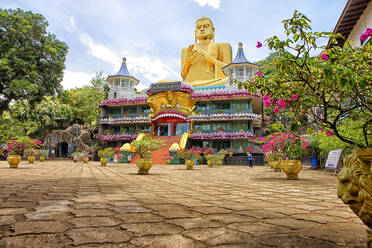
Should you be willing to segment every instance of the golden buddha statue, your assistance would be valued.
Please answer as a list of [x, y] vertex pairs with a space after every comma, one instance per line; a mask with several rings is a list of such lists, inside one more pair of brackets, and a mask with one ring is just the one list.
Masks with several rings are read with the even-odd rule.
[[232, 58], [231, 46], [227, 43], [218, 43], [214, 42], [215, 36], [215, 29], [212, 22], [209, 18], [203, 17], [196, 20], [195, 40], [195, 44], [190, 45], [182, 50], [181, 67], [181, 74], [183, 81], [194, 87], [212, 85], [218, 85], [225, 84], [227, 80], [227, 76], [222, 71], [222, 67], [231, 62]]

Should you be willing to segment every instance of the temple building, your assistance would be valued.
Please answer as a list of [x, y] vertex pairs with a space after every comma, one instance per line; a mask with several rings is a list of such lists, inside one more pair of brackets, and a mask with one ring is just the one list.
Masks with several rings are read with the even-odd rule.
[[249, 80], [253, 80], [259, 69], [257, 65], [248, 61], [244, 54], [243, 47], [240, 42], [235, 59], [231, 60], [231, 46], [227, 43], [215, 43], [213, 22], [208, 18], [201, 18], [196, 21], [195, 43], [182, 50], [181, 67], [181, 76], [184, 81], [161, 81], [150, 86], [145, 93], [139, 94], [134, 88], [140, 81], [130, 75], [124, 58], [120, 70], [115, 74], [108, 77], [106, 82], [111, 86], [108, 98], [99, 105], [102, 109], [100, 121], [101, 129], [100, 140], [107, 142], [108, 146], [120, 146], [135, 139], [142, 133], [147, 133], [165, 141], [166, 149], [176, 144], [182, 148], [194, 146], [203, 147], [212, 147], [217, 150], [232, 148], [237, 151], [241, 151], [248, 147], [253, 147], [252, 140], [260, 130], [262, 123], [263, 107], [261, 97], [244, 89], [239, 89], [236, 84], [229, 84], [234, 79], [243, 82]]

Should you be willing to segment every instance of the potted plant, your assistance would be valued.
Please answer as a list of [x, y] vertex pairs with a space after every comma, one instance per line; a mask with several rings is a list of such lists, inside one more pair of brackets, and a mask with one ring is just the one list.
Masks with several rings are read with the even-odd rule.
[[152, 138], [145, 138], [141, 140], [135, 140], [130, 143], [131, 145], [136, 151], [140, 158], [137, 159], [136, 164], [139, 170], [138, 169], [138, 174], [145, 175], [147, 175], [149, 170], [152, 166], [151, 156], [151, 152], [160, 149], [163, 143], [161, 140], [157, 140]]
[[211, 155], [215, 153], [215, 149], [208, 147], [203, 147], [201, 150], [203, 155], [207, 161], [207, 163], [209, 167], [213, 167], [214, 162], [213, 161], [208, 159], [209, 156], [207, 155]]
[[229, 148], [226, 150], [226, 154], [227, 154], [231, 157], [232, 157], [234, 153], [234, 149], [233, 148]]
[[85, 164], [89, 162], [89, 154], [84, 154], [82, 155], [81, 155], [83, 163], [85, 163]]
[[[207, 161], [207, 163], [209, 168], [213, 168], [214, 165], [218, 165], [218, 164], [222, 165], [222, 162], [220, 155], [216, 154], [208, 154], [206, 155]], [[220, 160], [221, 162], [219, 162]]]
[[5, 141], [6, 147], [8, 154], [7, 160], [10, 167], [11, 168], [18, 168], [18, 166], [21, 161], [21, 155], [23, 151], [24, 147], [24, 143], [23, 143], [17, 139], [16, 139], [12, 137], [10, 139]]
[[30, 164], [34, 163], [35, 159], [36, 151], [33, 149], [27, 149], [24, 151], [24, 155], [28, 158], [27, 159]]
[[35, 157], [36, 153], [35, 149], [41, 146], [42, 142], [40, 140], [32, 138], [28, 138], [26, 142], [25, 143], [26, 150], [24, 151], [24, 155], [27, 156], [27, 159], [29, 163], [33, 163], [35, 161]]
[[81, 160], [81, 152], [73, 152], [71, 155], [72, 158], [74, 162], [77, 162]]
[[39, 161], [42, 162], [43, 162], [48, 154], [47, 150], [42, 150], [44, 149], [38, 151], [39, 155]]
[[114, 156], [114, 152], [113, 148], [109, 147], [104, 149], [103, 149], [99, 151], [98, 150], [98, 155], [100, 158], [101, 166], [106, 166], [109, 158], [112, 158], [113, 154]]
[[199, 154], [197, 149], [193, 149], [194, 148], [187, 150], [188, 149], [183, 149], [177, 152], [178, 157], [185, 160], [185, 164], [187, 169], [190, 170], [192, 170], [194, 165], [195, 165], [195, 159], [196, 159], [201, 155]]

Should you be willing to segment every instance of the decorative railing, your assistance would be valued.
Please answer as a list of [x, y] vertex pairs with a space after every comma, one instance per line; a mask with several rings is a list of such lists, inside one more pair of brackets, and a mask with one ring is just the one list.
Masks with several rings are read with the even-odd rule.
[[103, 124], [126, 124], [128, 123], [132, 124], [137, 123], [150, 123], [150, 119], [146, 116], [146, 117], [135, 116], [137, 117], [130, 117], [112, 118], [106, 118], [100, 119], [100, 123]]
[[239, 97], [259, 98], [262, 97], [258, 94], [252, 94], [247, 90], [240, 89], [242, 90], [225, 91], [221, 91], [201, 92], [194, 92], [191, 97], [192, 97], [192, 100], [203, 100], [214, 99], [225, 98], [227, 99]]
[[257, 114], [251, 113], [238, 113], [234, 112], [236, 113], [226, 113], [216, 114], [218, 113], [212, 114], [203, 114], [191, 115], [187, 117], [188, 122], [189, 121], [216, 121], [235, 120], [261, 120], [261, 116]]
[[112, 134], [108, 135], [102, 135], [100, 136], [100, 140], [105, 141], [111, 141], [128, 140], [133, 140], [137, 138], [138, 134]]
[[128, 98], [110, 99], [104, 100], [104, 101], [100, 103], [100, 107], [107, 106], [111, 106], [129, 104], [145, 104], [147, 99], [147, 96], [143, 95], [145, 96], [140, 96], [133, 98]]
[[236, 139], [253, 139], [256, 137], [250, 132], [246, 132], [242, 131], [244, 132], [222, 132], [202, 133], [193, 133], [192, 135], [192, 139], [211, 140], [220, 140], [229, 139], [227, 140]]

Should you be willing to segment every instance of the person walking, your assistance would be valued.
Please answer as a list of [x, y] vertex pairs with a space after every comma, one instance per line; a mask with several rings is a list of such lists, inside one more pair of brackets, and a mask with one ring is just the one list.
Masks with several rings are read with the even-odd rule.
[[248, 157], [249, 163], [249, 167], [253, 167], [253, 158], [251, 153], [249, 153]]

